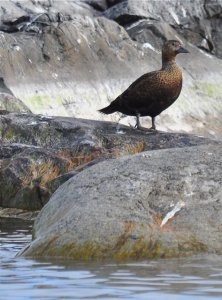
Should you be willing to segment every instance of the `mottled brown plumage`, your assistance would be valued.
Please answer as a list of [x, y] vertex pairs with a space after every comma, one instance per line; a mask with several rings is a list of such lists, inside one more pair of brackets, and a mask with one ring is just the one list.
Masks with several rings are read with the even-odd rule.
[[182, 48], [180, 42], [176, 40], [170, 40], [163, 45], [162, 52], [162, 68], [159, 70], [144, 74], [134, 82], [119, 96], [108, 106], [100, 110], [99, 111], [105, 114], [110, 114], [116, 112], [120, 112], [126, 115], [135, 116], [137, 117], [136, 128], [141, 129], [139, 118], [141, 116], [150, 116], [152, 119], [152, 125], [151, 129], [155, 130], [155, 117], [172, 104], [178, 97], [181, 91], [182, 85], [182, 72], [176, 62], [175, 58], [178, 53], [189, 53], [186, 49]]

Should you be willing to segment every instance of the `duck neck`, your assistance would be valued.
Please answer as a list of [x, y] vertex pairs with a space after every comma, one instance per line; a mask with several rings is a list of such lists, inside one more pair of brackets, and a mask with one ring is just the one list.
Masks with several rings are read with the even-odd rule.
[[163, 55], [162, 58], [162, 69], [165, 69], [174, 67], [176, 64], [176, 57], [167, 57]]

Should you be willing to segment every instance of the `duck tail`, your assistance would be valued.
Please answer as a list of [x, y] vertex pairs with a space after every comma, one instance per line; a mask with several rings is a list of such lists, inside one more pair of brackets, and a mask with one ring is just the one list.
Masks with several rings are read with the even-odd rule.
[[117, 111], [117, 110], [116, 106], [114, 102], [111, 103], [111, 104], [106, 107], [103, 108], [97, 111], [101, 112], [99, 113], [107, 114], [111, 114]]

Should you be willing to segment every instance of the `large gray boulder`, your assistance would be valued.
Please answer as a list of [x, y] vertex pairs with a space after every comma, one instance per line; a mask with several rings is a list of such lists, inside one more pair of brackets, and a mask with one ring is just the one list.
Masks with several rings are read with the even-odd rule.
[[30, 246], [24, 251], [23, 255], [37, 257], [58, 257], [89, 260], [102, 259], [116, 259], [116, 260], [182, 256], [202, 252], [215, 252], [221, 254], [222, 244], [221, 224], [222, 214], [222, 170], [221, 145], [207, 145], [180, 149], [169, 149], [145, 152], [137, 155], [123, 157], [119, 159], [102, 162], [83, 171], [65, 183], [56, 191], [37, 217], [33, 232], [34, 239]]

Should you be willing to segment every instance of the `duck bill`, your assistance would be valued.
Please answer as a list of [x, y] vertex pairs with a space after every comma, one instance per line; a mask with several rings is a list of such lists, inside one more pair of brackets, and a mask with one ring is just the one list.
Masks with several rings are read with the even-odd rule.
[[177, 53], [188, 53], [190, 52], [186, 49], [182, 47], [180, 47], [177, 51]]

